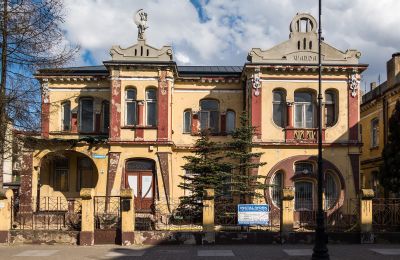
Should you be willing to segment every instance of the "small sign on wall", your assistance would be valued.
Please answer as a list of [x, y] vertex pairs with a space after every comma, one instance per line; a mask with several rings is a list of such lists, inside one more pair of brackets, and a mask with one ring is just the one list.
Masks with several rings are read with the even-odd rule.
[[270, 208], [268, 204], [238, 204], [238, 225], [268, 225], [269, 223], [269, 218]]
[[108, 156], [106, 155], [96, 154], [92, 154], [92, 157], [96, 159], [104, 159]]

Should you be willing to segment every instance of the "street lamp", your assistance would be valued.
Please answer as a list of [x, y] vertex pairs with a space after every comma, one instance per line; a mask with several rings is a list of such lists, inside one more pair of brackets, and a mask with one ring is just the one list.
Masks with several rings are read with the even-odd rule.
[[321, 0], [319, 0], [319, 15], [318, 42], [318, 103], [317, 119], [318, 123], [318, 177], [318, 206], [316, 219], [317, 221], [317, 226], [315, 232], [315, 244], [313, 250], [312, 259], [329, 259], [328, 249], [326, 245], [326, 237], [324, 224], [323, 199], [322, 193], [323, 193], [323, 175], [322, 140], [322, 89], [321, 91], [322, 80], [321, 45], [322, 44], [321, 39], [322, 30], [321, 21]]

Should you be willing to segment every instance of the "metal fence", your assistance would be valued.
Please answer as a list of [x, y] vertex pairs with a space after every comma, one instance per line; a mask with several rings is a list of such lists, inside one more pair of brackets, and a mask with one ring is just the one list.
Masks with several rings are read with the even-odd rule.
[[94, 203], [94, 217], [95, 229], [102, 230], [115, 230], [120, 228], [121, 224], [121, 200], [119, 196], [95, 196], [93, 201]]
[[400, 231], [400, 198], [383, 199], [379, 198], [372, 199], [373, 224], [373, 230], [379, 232], [392, 231]]
[[32, 230], [80, 230], [81, 224], [81, 203], [80, 199], [59, 197], [40, 197], [38, 198], [34, 197], [29, 204], [19, 202], [12, 198], [11, 211], [11, 228], [17, 230], [23, 229]]

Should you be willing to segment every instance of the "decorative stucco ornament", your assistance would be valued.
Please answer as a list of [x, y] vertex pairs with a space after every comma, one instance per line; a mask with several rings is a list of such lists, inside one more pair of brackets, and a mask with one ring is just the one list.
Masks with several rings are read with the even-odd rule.
[[351, 95], [352, 97], [356, 97], [357, 95], [359, 85], [359, 81], [356, 76], [356, 74], [352, 74], [349, 79], [349, 87], [351, 91]]
[[49, 85], [47, 81], [46, 81], [42, 83], [42, 93], [43, 103], [47, 104], [48, 102], [49, 104]]
[[256, 68], [254, 74], [248, 82], [248, 84], [251, 84], [251, 87], [255, 89], [254, 95], [257, 96], [261, 95], [260, 94], [261, 83], [260, 76], [259, 74], [260, 70], [259, 68]]
[[141, 40], [145, 40], [145, 30], [150, 27], [147, 26], [147, 14], [143, 9], [139, 9], [136, 13], [134, 17], [135, 24], [137, 25], [138, 29], [138, 39]]
[[166, 76], [167, 78], [167, 72], [165, 71], [161, 71], [160, 73], [159, 82], [159, 86], [161, 90], [161, 94], [164, 95], [168, 94], [167, 93], [168, 85], [167, 86], [167, 81]]

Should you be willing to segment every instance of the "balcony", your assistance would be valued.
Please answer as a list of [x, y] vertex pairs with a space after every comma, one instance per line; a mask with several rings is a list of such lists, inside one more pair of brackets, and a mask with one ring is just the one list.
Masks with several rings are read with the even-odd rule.
[[[285, 128], [285, 142], [288, 143], [302, 143], [313, 144], [317, 143], [318, 139], [318, 129], [316, 128]], [[322, 141], [326, 140], [325, 139], [325, 129], [322, 129]]]

